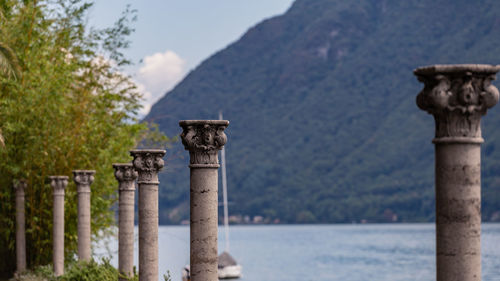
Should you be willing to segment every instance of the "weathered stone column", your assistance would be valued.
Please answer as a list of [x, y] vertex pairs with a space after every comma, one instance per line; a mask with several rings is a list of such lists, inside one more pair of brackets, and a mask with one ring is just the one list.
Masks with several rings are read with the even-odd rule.
[[78, 238], [78, 256], [79, 260], [87, 261], [91, 261], [91, 191], [90, 186], [94, 180], [95, 170], [73, 170], [73, 179], [77, 187], [78, 201], [78, 222], [77, 226]]
[[61, 276], [64, 272], [64, 201], [65, 189], [68, 183], [68, 176], [50, 176], [49, 178], [51, 181], [51, 185], [53, 189], [53, 230], [53, 264], [54, 272], [55, 276]]
[[186, 120], [179, 123], [183, 130], [181, 137], [186, 150], [189, 150], [190, 156], [190, 266], [191, 281], [218, 281], [218, 248], [217, 244], [218, 234], [218, 170], [219, 166], [218, 159], [218, 150], [222, 149], [227, 140], [224, 129], [228, 126], [229, 122], [225, 120]]
[[[120, 163], [112, 165], [115, 170], [115, 176], [119, 184], [119, 221], [118, 219], [119, 227], [119, 272], [126, 276], [131, 277], [133, 276], [134, 254], [134, 203], [135, 181], [138, 175], [138, 174], [134, 169], [132, 163]], [[125, 281], [128, 279], [120, 278], [119, 281]]]
[[142, 281], [158, 281], [158, 185], [159, 187], [158, 173], [164, 165], [163, 157], [166, 152], [165, 150], [151, 149], [131, 150], [130, 152], [134, 158], [133, 163], [135, 169], [138, 173], [138, 182], [139, 232], [139, 279]]
[[22, 272], [26, 270], [26, 251], [25, 228], [25, 191], [27, 184], [25, 180], [20, 180], [14, 183], [14, 187], [16, 192], [16, 259], [17, 271], [18, 273]]
[[414, 73], [425, 86], [417, 98], [417, 105], [421, 108], [434, 116], [436, 126], [434, 143], [435, 148], [436, 228], [436, 245], [437, 281], [477, 281], [481, 280], [481, 247], [480, 243], [481, 225], [480, 146], [482, 142], [480, 123], [481, 116], [486, 114], [487, 110], [495, 105], [499, 98], [499, 91], [490, 82], [495, 79], [495, 74], [500, 70], [500, 66], [482, 65], [435, 65], [416, 69]]

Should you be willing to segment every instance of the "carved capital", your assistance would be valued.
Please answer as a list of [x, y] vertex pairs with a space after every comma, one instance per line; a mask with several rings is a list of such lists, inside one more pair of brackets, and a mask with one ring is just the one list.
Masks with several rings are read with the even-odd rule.
[[190, 167], [211, 167], [215, 168], [219, 167], [217, 153], [219, 149], [220, 151], [227, 141], [227, 137], [224, 132], [230, 122], [226, 120], [185, 120], [178, 123], [182, 127], [183, 131], [180, 136], [185, 149], [190, 151]]
[[424, 89], [417, 95], [417, 104], [419, 108], [426, 111], [434, 116], [436, 125], [436, 141], [445, 140], [482, 142], [480, 123], [481, 116], [486, 114], [487, 110], [495, 105], [499, 99], [499, 93], [497, 88], [490, 83], [496, 78], [496, 73], [500, 70], [500, 66], [484, 65], [466, 64], [464, 65], [436, 65], [418, 68], [414, 72], [420, 82], [424, 83]]
[[90, 186], [94, 180], [94, 178], [95, 170], [73, 170], [73, 179], [77, 187], [77, 192], [79, 193], [86, 192], [90, 192]]
[[119, 183], [119, 190], [135, 190], [133, 183], [137, 178], [138, 177], [138, 173], [134, 168], [132, 163], [116, 163], [112, 165], [115, 170], [115, 174], [114, 172], [115, 177]]
[[64, 191], [68, 183], [68, 176], [49, 176], [50, 184], [52, 186], [54, 195], [64, 195]]
[[158, 177], [158, 173], [164, 166], [164, 161], [162, 158], [165, 156], [166, 152], [165, 150], [155, 149], [141, 149], [137, 150], [131, 150], [130, 153], [134, 159], [132, 163], [134, 168], [138, 173], [138, 184], [144, 183], [149, 184], [159, 184]]
[[26, 187], [27, 187], [27, 183], [25, 179], [19, 179], [21, 180], [16, 180], [13, 185], [16, 192], [16, 196], [24, 196]]

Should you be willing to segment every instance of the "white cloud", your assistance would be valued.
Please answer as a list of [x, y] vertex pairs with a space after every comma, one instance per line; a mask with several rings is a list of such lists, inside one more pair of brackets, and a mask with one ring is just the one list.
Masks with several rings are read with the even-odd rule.
[[143, 65], [140, 69], [136, 79], [137, 79], [139, 89], [144, 95], [144, 107], [140, 114], [147, 114], [149, 111], [152, 105], [168, 91], [172, 89], [184, 76], [186, 72], [186, 62], [178, 55], [172, 51], [168, 50], [162, 53], [157, 53], [147, 56], [143, 59]]
[[139, 117], [141, 118], [147, 115], [149, 112], [151, 108], [152, 104], [151, 100], [153, 99], [153, 95], [146, 89], [145, 85], [135, 80], [134, 81], [134, 82], [137, 87], [137, 89], [142, 95], [143, 102], [141, 104], [143, 105], [139, 112]]

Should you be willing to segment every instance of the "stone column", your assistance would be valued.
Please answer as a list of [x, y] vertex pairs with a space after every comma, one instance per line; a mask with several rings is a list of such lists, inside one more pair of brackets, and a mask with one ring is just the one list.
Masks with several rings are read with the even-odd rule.
[[25, 180], [20, 180], [13, 184], [16, 192], [16, 259], [17, 271], [18, 273], [22, 272], [26, 270], [26, 251], [25, 228], [25, 191], [27, 184]]
[[186, 150], [189, 150], [190, 156], [190, 266], [191, 281], [218, 281], [218, 248], [217, 244], [218, 234], [218, 170], [219, 166], [218, 159], [218, 150], [222, 149], [227, 140], [224, 130], [230, 122], [223, 120], [187, 120], [179, 123], [183, 130], [181, 138]]
[[78, 237], [78, 256], [79, 260], [87, 261], [87, 262], [91, 260], [91, 193], [90, 186], [94, 180], [95, 170], [73, 170], [73, 178], [77, 188], [78, 200], [78, 223], [77, 227]]
[[131, 150], [130, 152], [134, 158], [133, 163], [135, 169], [138, 173], [138, 180], [137, 180], [139, 192], [138, 191], [139, 219], [139, 279], [142, 281], [158, 281], [158, 185], [159, 187], [158, 173], [164, 165], [163, 157], [166, 152], [165, 150], [151, 149]]
[[455, 280], [472, 281], [481, 280], [481, 247], [480, 243], [481, 225], [480, 146], [482, 142], [480, 123], [481, 116], [486, 114], [487, 110], [495, 105], [499, 98], [499, 91], [490, 82], [495, 79], [495, 74], [500, 70], [500, 66], [482, 65], [435, 65], [416, 69], [414, 73], [425, 86], [417, 97], [417, 104], [419, 108], [426, 111], [434, 116], [436, 127], [434, 140], [435, 148], [436, 238], [437, 281], [450, 281]]
[[54, 276], [61, 276], [64, 272], [64, 201], [65, 189], [67, 185], [68, 181], [68, 176], [50, 176], [49, 178], [51, 181], [51, 185], [53, 189], [53, 199], [54, 203], [53, 210], [53, 260]]
[[[134, 169], [132, 163], [121, 163], [112, 165], [115, 170], [115, 176], [119, 184], [119, 246], [118, 253], [119, 251], [119, 272], [126, 276], [131, 277], [133, 276], [134, 254], [133, 256], [134, 248], [134, 203], [135, 181], [138, 175], [138, 174]], [[125, 281], [128, 279], [120, 278], [119, 281]]]

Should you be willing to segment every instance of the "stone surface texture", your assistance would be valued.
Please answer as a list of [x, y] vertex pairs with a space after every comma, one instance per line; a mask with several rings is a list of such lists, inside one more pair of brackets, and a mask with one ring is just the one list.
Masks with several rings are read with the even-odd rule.
[[435, 145], [436, 203], [436, 243], [437, 281], [443, 281], [462, 280], [467, 281], [481, 281], [481, 246], [480, 242], [481, 228], [481, 180], [480, 145], [483, 141], [481, 134], [480, 122], [481, 116], [485, 115], [488, 109], [494, 106], [499, 101], [499, 92], [490, 82], [495, 79], [496, 73], [500, 70], [500, 66], [482, 65], [436, 65], [417, 69], [413, 72], [425, 86], [417, 98], [417, 105], [421, 108], [434, 116], [436, 125], [435, 137], [433, 141]]
[[139, 279], [142, 281], [158, 281], [158, 188], [159, 184], [158, 177], [158, 172], [163, 168], [164, 164], [163, 158], [166, 152], [165, 150], [153, 149], [130, 150], [130, 155], [134, 157], [133, 164], [134, 168], [138, 173], [138, 180], [137, 180], [139, 192], [138, 191], [139, 223]]
[[15, 181], [14, 185], [16, 200], [16, 268], [18, 273], [22, 272], [26, 270], [26, 251], [25, 228], [25, 191], [27, 184], [25, 180], [20, 180], [16, 182]]
[[[119, 184], [118, 191], [119, 189], [119, 218], [118, 222], [119, 232], [119, 268], [119, 272], [126, 276], [131, 277], [133, 276], [134, 257], [134, 204], [135, 182], [139, 174], [135, 171], [132, 163], [117, 163], [112, 165], [115, 170], [114, 174]], [[125, 278], [120, 278], [119, 281], [125, 281]]]
[[90, 261], [91, 259], [91, 191], [90, 186], [94, 180], [95, 170], [73, 170], [73, 179], [77, 187], [78, 201], [78, 223], [77, 227], [78, 235], [78, 256], [79, 260]]
[[221, 150], [227, 140], [224, 130], [230, 123], [225, 120], [187, 120], [179, 123], [183, 130], [181, 134], [181, 138], [186, 150], [190, 151], [190, 266], [191, 281], [218, 281], [218, 207], [218, 150]]
[[68, 176], [50, 176], [51, 186], [53, 189], [53, 205], [54, 203], [53, 210], [53, 267], [55, 276], [61, 276], [64, 272], [64, 203], [65, 189], [68, 183]]

